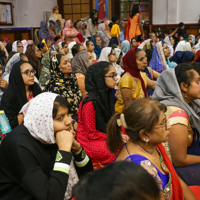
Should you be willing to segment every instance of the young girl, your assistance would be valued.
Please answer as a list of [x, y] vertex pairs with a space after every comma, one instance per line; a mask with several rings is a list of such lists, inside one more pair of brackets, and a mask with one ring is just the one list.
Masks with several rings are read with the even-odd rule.
[[89, 67], [86, 74], [85, 81], [85, 88], [88, 93], [88, 95], [84, 98], [79, 107], [78, 118], [77, 141], [81, 143], [84, 148], [86, 152], [91, 158], [95, 167], [95, 168], [99, 168], [108, 163], [113, 162], [116, 156], [110, 153], [106, 145], [106, 140], [107, 136], [105, 132], [107, 123], [114, 113], [114, 105], [112, 97], [112, 90], [115, 86], [117, 82], [117, 76], [115, 68], [108, 62], [103, 61], [95, 64]]
[[86, 38], [90, 39], [89, 40], [97, 34], [98, 18], [98, 11], [95, 9], [93, 9], [90, 14], [90, 16], [87, 22], [87, 26], [85, 39]]
[[112, 19], [112, 23], [110, 23], [111, 33], [111, 37], [112, 37], [110, 41], [109, 46], [113, 44], [121, 45], [119, 44], [121, 44], [120, 41], [119, 36], [121, 35], [119, 25], [119, 20], [120, 22], [119, 17], [120, 16], [113, 16]]
[[23, 108], [25, 112], [24, 124], [15, 129], [7, 135], [1, 144], [0, 149], [0, 158], [1, 162], [0, 167], [0, 193], [2, 199], [42, 199], [57, 200], [70, 199], [71, 197], [72, 187], [77, 183], [80, 176], [93, 169], [92, 164], [90, 160], [79, 143], [74, 138], [74, 132], [71, 127], [72, 120], [68, 113], [70, 107], [66, 100], [62, 97], [53, 93], [42, 93], [35, 98]]

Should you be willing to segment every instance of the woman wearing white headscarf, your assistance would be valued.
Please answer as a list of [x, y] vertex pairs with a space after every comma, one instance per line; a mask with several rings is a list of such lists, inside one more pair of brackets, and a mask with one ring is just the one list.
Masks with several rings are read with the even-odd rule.
[[180, 51], [191, 51], [191, 47], [190, 43], [184, 40], [180, 42], [179, 42], [175, 50], [175, 52]]
[[17, 41], [15, 41], [12, 45], [12, 51], [20, 53], [23, 53], [24, 49], [23, 43], [19, 40]]
[[23, 45], [23, 53], [25, 53], [27, 48], [28, 44], [27, 40], [23, 40], [21, 41]]
[[118, 79], [118, 83], [119, 82], [121, 75], [124, 71], [121, 67], [119, 67], [121, 66], [116, 63], [120, 54], [121, 50], [117, 48], [113, 49], [115, 48], [110, 47], [106, 47], [102, 49], [100, 56], [98, 60], [98, 62], [102, 61], [106, 61], [112, 63], [112, 64], [115, 68], [117, 75]]
[[74, 138], [74, 133], [71, 125], [72, 119], [68, 114], [69, 106], [66, 100], [58, 95], [53, 93], [42, 93], [33, 99], [23, 107], [24, 119], [24, 124], [16, 128], [9, 134], [5, 138], [2, 142], [0, 148], [0, 158], [1, 162], [0, 167], [0, 173], [1, 181], [0, 188], [1, 198], [14, 199], [54, 199], [58, 200], [69, 199], [72, 197], [72, 188], [78, 181], [80, 176], [93, 169], [93, 167], [89, 157], [85, 153], [82, 147]]
[[164, 40], [165, 44], [166, 42], [170, 50], [170, 57], [172, 57], [174, 53], [174, 47], [173, 49], [174, 41], [174, 40], [172, 36], [166, 36]]
[[97, 34], [100, 38], [102, 42], [101, 45], [102, 48], [107, 47], [108, 47], [111, 37], [107, 34], [105, 24], [104, 23], [100, 23], [98, 26], [98, 29]]

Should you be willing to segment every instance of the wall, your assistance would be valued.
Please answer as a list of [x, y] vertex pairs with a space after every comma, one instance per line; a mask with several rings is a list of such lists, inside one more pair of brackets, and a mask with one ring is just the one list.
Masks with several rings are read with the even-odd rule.
[[152, 23], [155, 24], [177, 24], [182, 21], [187, 24], [188, 23], [198, 23], [200, 12], [199, 7], [200, 9], [200, 0], [153, 0]]
[[57, 6], [57, 0], [2, 0], [2, 2], [12, 2], [14, 7], [13, 12], [14, 21], [14, 25], [12, 26], [0, 26], [0, 28], [19, 27], [39, 27], [40, 25], [40, 21], [43, 20], [43, 11], [50, 11], [56, 4]]

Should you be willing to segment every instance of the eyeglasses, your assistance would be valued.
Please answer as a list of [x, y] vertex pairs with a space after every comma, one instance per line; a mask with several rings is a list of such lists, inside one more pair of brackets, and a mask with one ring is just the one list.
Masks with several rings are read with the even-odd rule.
[[16, 46], [19, 48], [24, 48], [24, 46]]
[[35, 75], [36, 74], [36, 70], [27, 70], [24, 72], [20, 72], [23, 74], [27, 74], [25, 75], [30, 76], [31, 74], [31, 73]]
[[113, 79], [114, 81], [117, 77], [117, 73], [115, 73], [115, 74], [107, 76], [104, 77], [109, 77]]
[[160, 125], [154, 127], [154, 130], [156, 128], [165, 127], [165, 130], [168, 130], [168, 121], [165, 117], [164, 122], [164, 124], [160, 124]]

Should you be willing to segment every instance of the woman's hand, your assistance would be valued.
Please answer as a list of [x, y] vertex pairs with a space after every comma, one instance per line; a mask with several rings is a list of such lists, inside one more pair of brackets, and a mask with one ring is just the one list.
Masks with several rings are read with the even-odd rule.
[[1, 78], [0, 79], [0, 86], [2, 89], [6, 89], [8, 86], [8, 85], [7, 81]]
[[72, 145], [72, 149], [71, 149], [74, 154], [77, 155], [82, 151], [82, 147], [79, 142], [75, 141], [77, 140], [75, 138]]
[[56, 144], [58, 145], [58, 149], [64, 151], [71, 152], [72, 145], [74, 140], [74, 136], [72, 132], [70, 131], [62, 130], [64, 131], [57, 132], [55, 136], [56, 136]]

